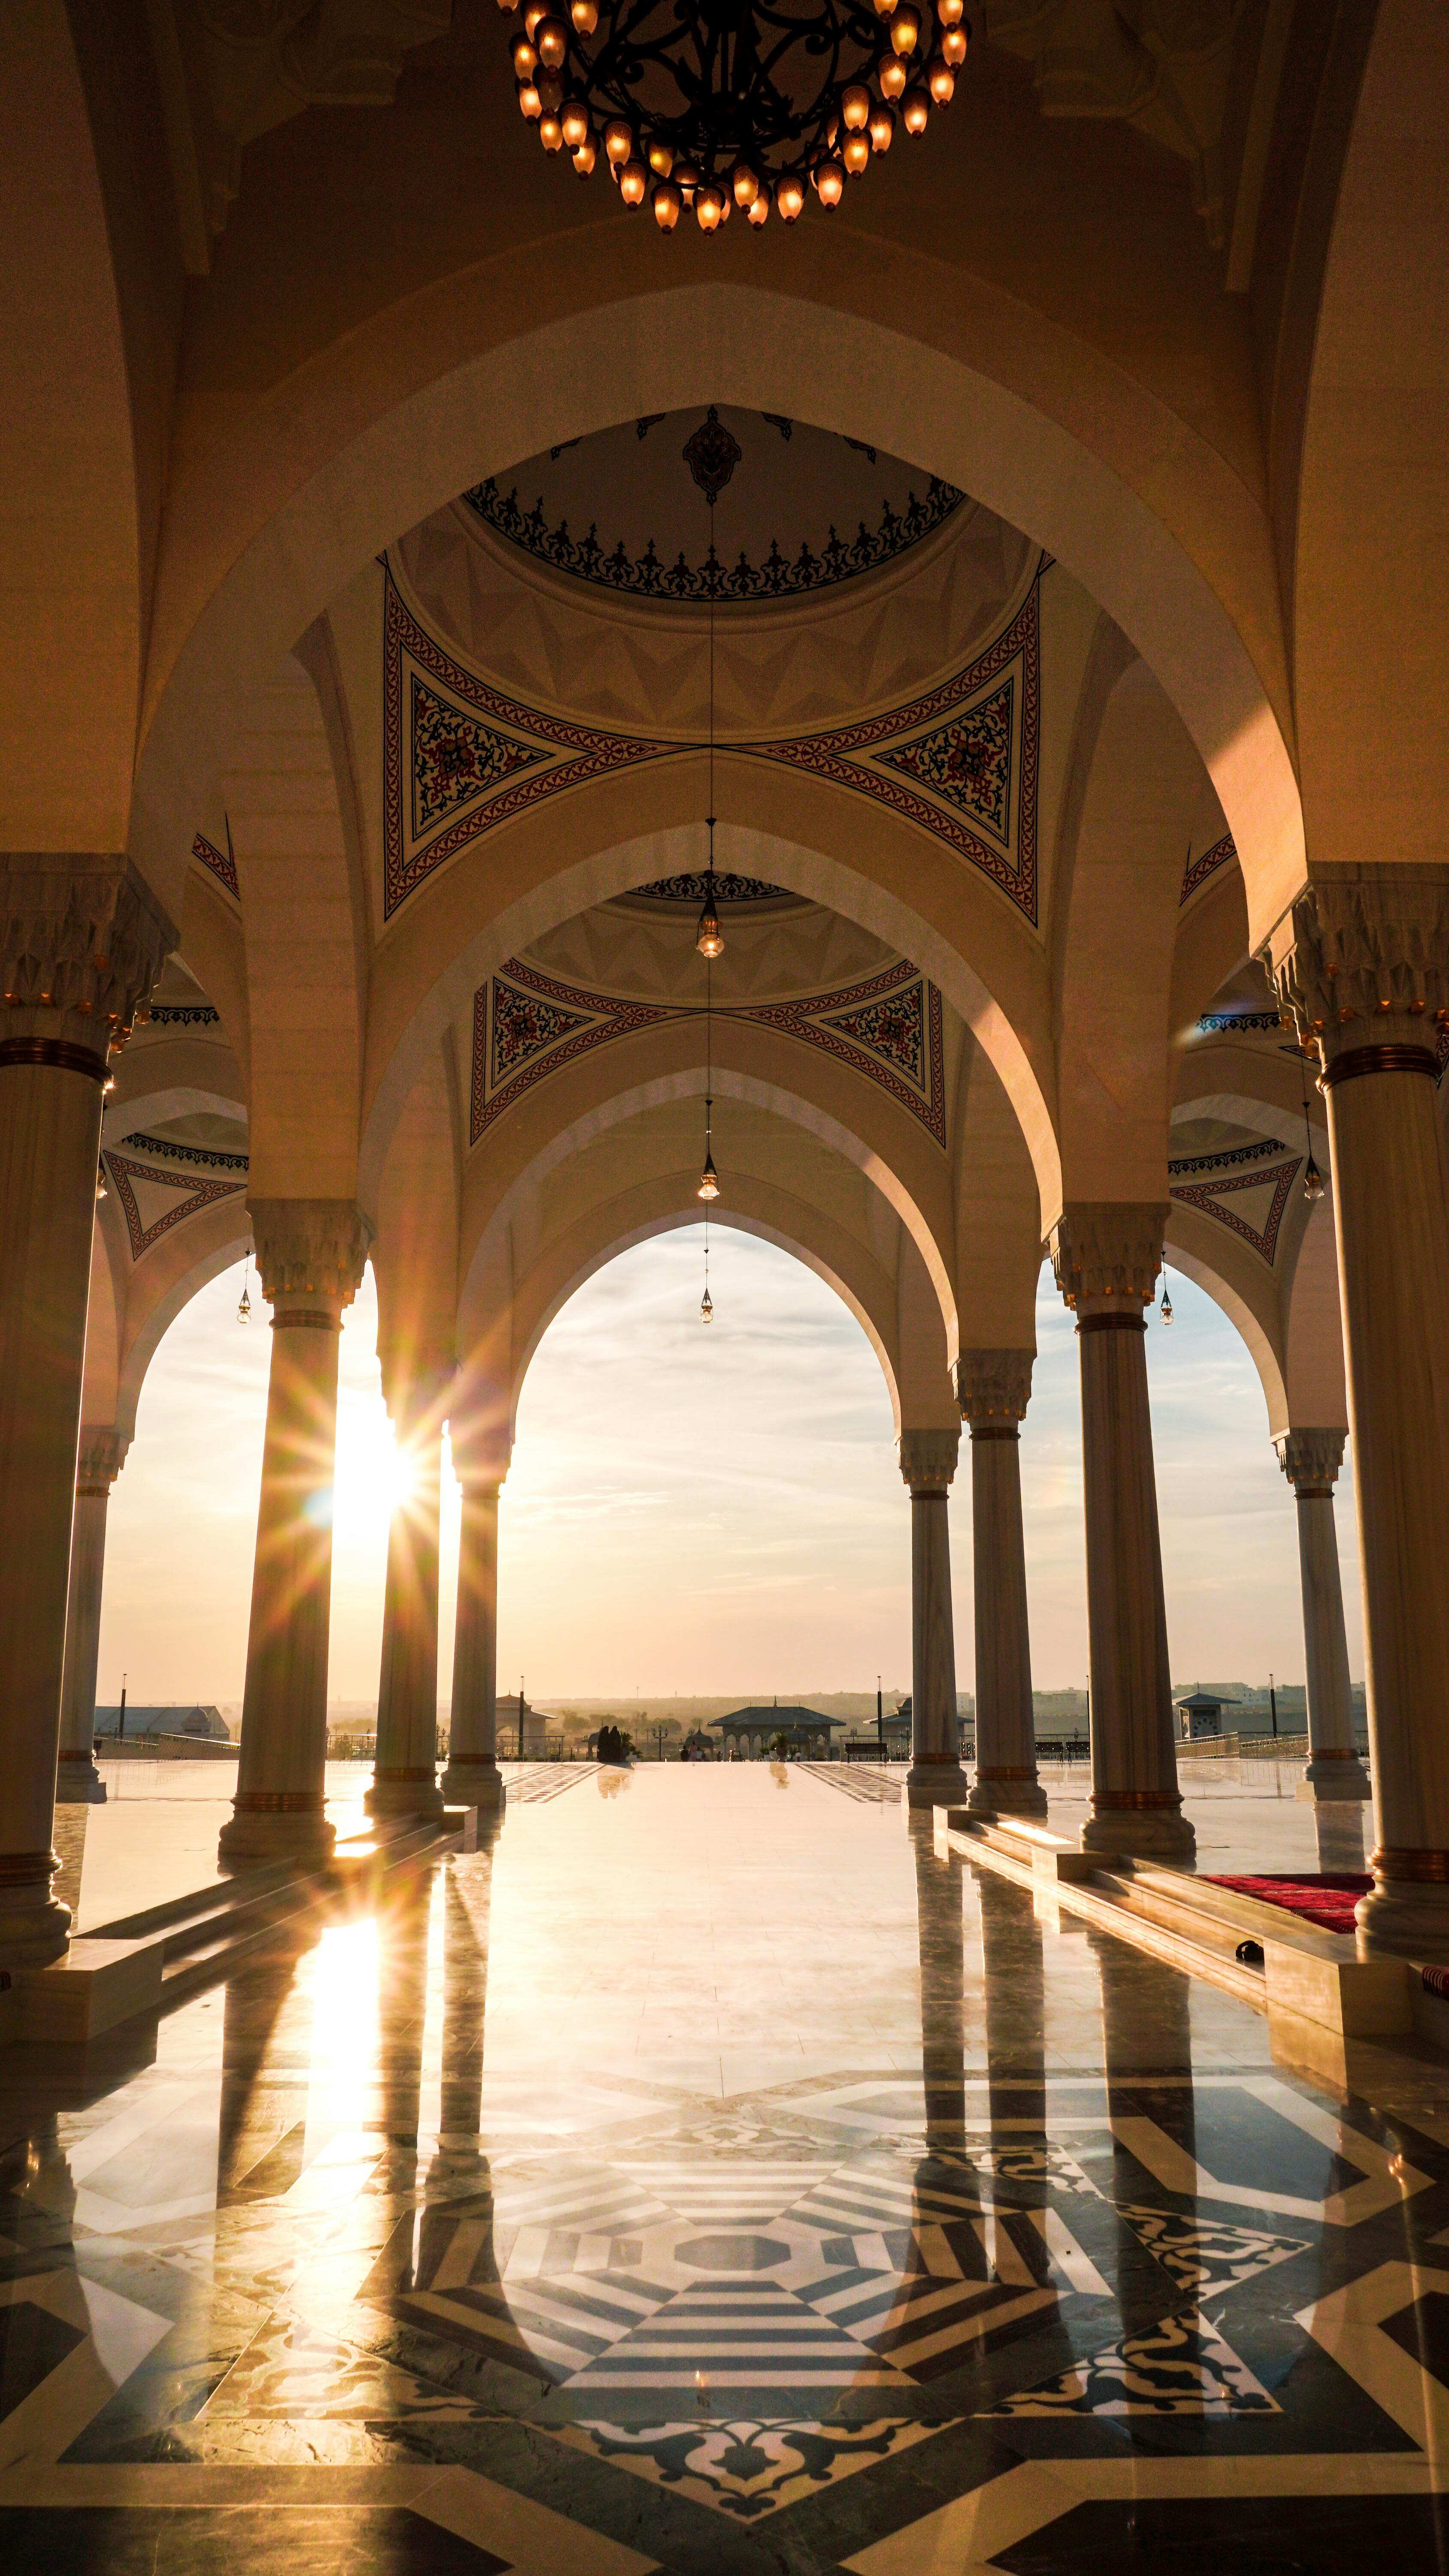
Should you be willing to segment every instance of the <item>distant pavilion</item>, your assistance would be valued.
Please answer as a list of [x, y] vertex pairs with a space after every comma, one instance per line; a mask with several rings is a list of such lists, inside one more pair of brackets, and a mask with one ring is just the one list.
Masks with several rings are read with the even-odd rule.
[[829, 1755], [832, 1731], [845, 1723], [801, 1706], [744, 1708], [709, 1723], [720, 1732], [722, 1755], [727, 1759], [758, 1758], [769, 1753], [777, 1738], [784, 1735], [789, 1752], [819, 1757]]

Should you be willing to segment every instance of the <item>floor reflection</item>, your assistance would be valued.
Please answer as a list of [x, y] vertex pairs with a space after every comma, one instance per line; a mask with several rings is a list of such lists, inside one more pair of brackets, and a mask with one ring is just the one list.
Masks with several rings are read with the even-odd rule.
[[[1275, 2498], [1372, 2491], [1384, 2540], [1414, 2565], [1442, 2565], [1430, 2489], [1449, 2469], [1449, 2089], [1438, 2066], [1379, 2050], [1373, 2099], [1339, 2099], [1276, 2067], [1258, 2015], [958, 1856], [924, 1821], [821, 1774], [764, 1765], [595, 1774], [509, 1816], [498, 1833], [162, 2021], [152, 2065], [97, 2074], [0, 2068], [9, 2145], [0, 2168], [0, 2525], [36, 2563], [118, 2576], [157, 2561], [143, 2512], [232, 2514], [226, 2553], [244, 2564], [317, 2550], [376, 2566], [838, 2571], [979, 2565], [1099, 2572], [1107, 2547], [1127, 2565], [1189, 2565], [1200, 2532], [1258, 2568], [1234, 2509], [1248, 2491], [1282, 2542]], [[1115, 2520], [1119, 2465], [1152, 2509], [1155, 2559]], [[369, 2524], [327, 2480], [366, 2471]], [[197, 2524], [178, 2564], [210, 2565], [221, 2541]], [[249, 2522], [245, 2505], [323, 2525]]]

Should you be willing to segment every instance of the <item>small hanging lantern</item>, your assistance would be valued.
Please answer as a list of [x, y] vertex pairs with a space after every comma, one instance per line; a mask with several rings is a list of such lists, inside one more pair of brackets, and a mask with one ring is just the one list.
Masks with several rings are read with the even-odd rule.
[[[723, 953], [725, 943], [716, 907], [715, 892], [714, 843], [715, 816], [707, 817], [709, 840], [705, 902], [699, 918], [695, 942], [698, 952], [711, 963]], [[711, 760], [713, 727], [713, 604], [711, 600]]]
[[1311, 1126], [1307, 1096], [1305, 1056], [1300, 1051], [1300, 1076], [1307, 1156], [1303, 1177], [1303, 1197], [1312, 1206], [1322, 1199], [1325, 1193], [1324, 1177], [1316, 1162], [1312, 1147]]
[[1160, 1303], [1160, 1317], [1164, 1326], [1171, 1326], [1174, 1319], [1174, 1311], [1171, 1299], [1165, 1264], [1163, 1291]]
[[237, 1320], [244, 1324], [249, 1320], [251, 1312], [251, 1303], [249, 1295], [249, 1265], [244, 1274], [244, 1285], [237, 1311]]
[[707, 1323], [712, 1320], [713, 1312], [713, 1305], [707, 1283], [706, 1285], [700, 1309], [701, 1320]]

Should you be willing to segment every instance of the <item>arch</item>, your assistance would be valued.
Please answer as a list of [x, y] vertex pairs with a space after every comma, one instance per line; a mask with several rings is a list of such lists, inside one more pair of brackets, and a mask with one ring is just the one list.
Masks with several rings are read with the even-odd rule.
[[[132, 1276], [116, 1385], [115, 1426], [129, 1439], [134, 1437], [138, 1405], [147, 1372], [165, 1333], [199, 1291], [251, 1249], [251, 1225], [244, 1201], [226, 1202], [205, 1212], [162, 1242]], [[136, 1282], [144, 1279], [146, 1294], [138, 1312], [132, 1311]]]
[[[548, 1328], [576, 1292], [624, 1250], [703, 1222], [700, 1206], [690, 1195], [694, 1174], [641, 1185], [570, 1228], [515, 1294], [523, 1329], [511, 1362], [508, 1415], [510, 1445], [526, 1374]], [[749, 1234], [789, 1252], [834, 1290], [861, 1328], [882, 1370], [897, 1434], [902, 1422], [900, 1375], [894, 1351], [893, 1318], [881, 1290], [847, 1236], [801, 1202], [786, 1207], [783, 1194], [745, 1180], [732, 1206], [710, 1210], [710, 1225]]]
[[671, 1023], [620, 1043], [635, 1079], [600, 1099], [598, 1065], [587, 1057], [565, 1069], [513, 1112], [519, 1138], [512, 1158], [475, 1156], [465, 1170], [460, 1255], [460, 1311], [469, 1314], [488, 1241], [507, 1221], [523, 1195], [562, 1163], [641, 1111], [674, 1100], [703, 1096], [709, 1079], [716, 1099], [735, 1099], [778, 1116], [845, 1158], [875, 1186], [912, 1239], [935, 1291], [944, 1331], [954, 1350], [957, 1326], [952, 1260], [953, 1219], [948, 1167], [925, 1138], [912, 1135], [910, 1115], [858, 1077], [774, 1034], [743, 1026], [716, 1034], [712, 1074], [699, 1059], [700, 1033], [695, 1023]]
[[[720, 866], [780, 884], [859, 923], [934, 980], [995, 1066], [1028, 1142], [1047, 1223], [1061, 1202], [1047, 961], [1040, 943], [1001, 896], [901, 819], [822, 781], [719, 755], [716, 785]], [[505, 961], [579, 913], [635, 887], [698, 866], [703, 855], [704, 776], [686, 761], [584, 787], [499, 836], [486, 870], [455, 863], [412, 896], [379, 955], [370, 1018], [360, 1173], [366, 1201], [405, 1099], [445, 1028], [471, 1011], [475, 990]], [[969, 925], [973, 957], [963, 954], [962, 919]], [[849, 847], [862, 864], [848, 865], [834, 854]]]
[[[1089, 341], [976, 273], [943, 271], [942, 262], [852, 229], [812, 241], [790, 295], [732, 278], [742, 246], [721, 241], [715, 277], [664, 287], [640, 237], [609, 221], [555, 239], [531, 271], [532, 330], [515, 334], [517, 249], [442, 279], [350, 326], [260, 397], [231, 434], [178, 453], [159, 570], [132, 846], [163, 892], [174, 886], [189, 823], [222, 759], [233, 704], [278, 662], [372, 553], [473, 482], [556, 443], [627, 418], [710, 400], [779, 409], [886, 449], [968, 490], [1057, 555], [1128, 634], [1176, 705], [1214, 779], [1260, 913], [1271, 921], [1303, 877], [1301, 814], [1285, 732], [1288, 686], [1267, 508], [1208, 435]], [[870, 317], [916, 316], [917, 337]]]
[[1193, 1238], [1209, 1221], [1193, 1218], [1191, 1211], [1179, 1212], [1168, 1222], [1167, 1237], [1174, 1267], [1204, 1290], [1235, 1327], [1257, 1369], [1268, 1415], [1270, 1435], [1287, 1424], [1287, 1396], [1283, 1365], [1267, 1313], [1235, 1284], [1197, 1246]]

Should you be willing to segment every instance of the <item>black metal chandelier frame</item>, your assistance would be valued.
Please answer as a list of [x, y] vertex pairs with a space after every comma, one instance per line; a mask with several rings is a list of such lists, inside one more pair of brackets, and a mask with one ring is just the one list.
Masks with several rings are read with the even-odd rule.
[[888, 149], [899, 117], [909, 134], [923, 133], [932, 108], [947, 105], [970, 38], [962, 0], [551, 0], [498, 0], [505, 15], [524, 19], [511, 44], [519, 107], [548, 151], [568, 150], [581, 177], [593, 173], [601, 143], [614, 180], [631, 207], [650, 199], [661, 229], [673, 230], [682, 209], [691, 206], [703, 231], [713, 232], [739, 207], [757, 228], [774, 208], [787, 223], [798, 218], [810, 185], [827, 208], [840, 202], [847, 176], [861, 176], [871, 157]]

